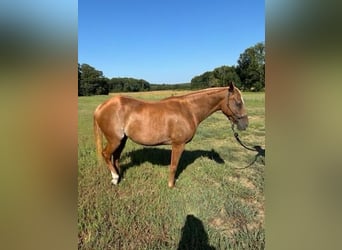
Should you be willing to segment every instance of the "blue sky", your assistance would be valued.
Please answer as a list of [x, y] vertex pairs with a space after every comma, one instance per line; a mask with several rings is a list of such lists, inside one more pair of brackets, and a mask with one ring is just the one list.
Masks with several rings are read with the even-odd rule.
[[247, 48], [265, 40], [265, 0], [125, 0], [107, 0], [101, 1], [83, 0], [78, 2], [78, 63], [87, 63], [99, 70], [108, 78], [117, 77], [132, 77], [146, 80], [151, 83], [179, 83], [190, 82], [193, 77], [223, 65], [236, 65], [240, 54]]

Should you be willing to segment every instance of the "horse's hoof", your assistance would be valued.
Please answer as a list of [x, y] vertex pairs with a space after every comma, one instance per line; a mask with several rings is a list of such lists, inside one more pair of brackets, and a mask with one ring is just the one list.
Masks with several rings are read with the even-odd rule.
[[118, 183], [118, 178], [116, 179], [112, 179], [111, 182], [112, 184], [117, 185]]

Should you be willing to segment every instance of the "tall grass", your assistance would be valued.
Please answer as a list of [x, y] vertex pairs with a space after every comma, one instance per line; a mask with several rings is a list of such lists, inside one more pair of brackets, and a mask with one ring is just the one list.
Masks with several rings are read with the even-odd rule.
[[[264, 249], [265, 240], [264, 219], [264, 161], [259, 157], [250, 168], [242, 169], [237, 168], [246, 166], [254, 160], [255, 154], [242, 148], [235, 140], [226, 117], [219, 112], [213, 114], [200, 125], [194, 138], [186, 147], [178, 167], [176, 187], [172, 190], [167, 187], [168, 169], [171, 153], [169, 146], [143, 147], [128, 140], [121, 159], [121, 165], [124, 169], [124, 177], [118, 186], [112, 186], [110, 173], [105, 165], [98, 166], [92, 130], [92, 113], [97, 105], [108, 98], [108, 96], [79, 97], [78, 152], [79, 175], [78, 180], [79, 195], [78, 202], [78, 249]], [[246, 131], [240, 133], [241, 138], [247, 145], [265, 145], [264, 100], [264, 93], [243, 93], [249, 114], [250, 126]], [[136, 97], [154, 100], [171, 95], [178, 95], [186, 92], [174, 91], [159, 91], [130, 94]]]

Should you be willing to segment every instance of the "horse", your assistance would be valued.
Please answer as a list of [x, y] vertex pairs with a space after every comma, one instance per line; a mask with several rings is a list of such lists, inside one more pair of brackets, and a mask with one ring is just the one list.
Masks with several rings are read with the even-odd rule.
[[[112, 182], [114, 185], [118, 184], [121, 173], [119, 162], [120, 156], [129, 137], [133, 142], [146, 146], [171, 145], [172, 149], [168, 185], [171, 189], [175, 184], [175, 176], [179, 160], [185, 148], [185, 144], [191, 141], [199, 124], [214, 112], [221, 110], [227, 118], [241, 130], [245, 130], [248, 125], [248, 118], [243, 98], [240, 90], [232, 82], [226, 87], [217, 87], [191, 92], [187, 94], [179, 96], [173, 96], [157, 101], [151, 101], [139, 100], [131, 97], [120, 95], [111, 98], [99, 105], [94, 111], [93, 122], [96, 146], [99, 160], [102, 156], [110, 171], [112, 176]], [[107, 142], [106, 146], [102, 148], [103, 134]]]

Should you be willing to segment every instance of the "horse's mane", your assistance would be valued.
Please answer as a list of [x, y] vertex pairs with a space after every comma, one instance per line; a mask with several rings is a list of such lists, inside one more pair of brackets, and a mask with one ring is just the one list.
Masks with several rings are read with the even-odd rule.
[[171, 96], [164, 98], [160, 100], [156, 100], [150, 101], [151, 100], [138, 99], [134, 97], [126, 95], [121, 95], [122, 98], [138, 101], [138, 102], [153, 103], [165, 101], [171, 101], [173, 100], [178, 101], [183, 99], [187, 99], [187, 100], [191, 99], [195, 99], [201, 97], [203, 97], [203, 94], [211, 95], [216, 94], [224, 90], [228, 90], [228, 87], [214, 87], [212, 88], [208, 88], [196, 91], [191, 92], [186, 94], [181, 95]]
[[215, 94], [220, 91], [228, 89], [228, 87], [215, 87], [213, 88], [208, 88], [204, 89], [189, 93], [183, 95], [175, 96], [174, 96], [167, 97], [161, 100], [165, 100], [176, 99], [181, 99], [189, 97], [196, 97], [198, 95], [203, 95], [205, 93], [209, 94], [207, 95]]

